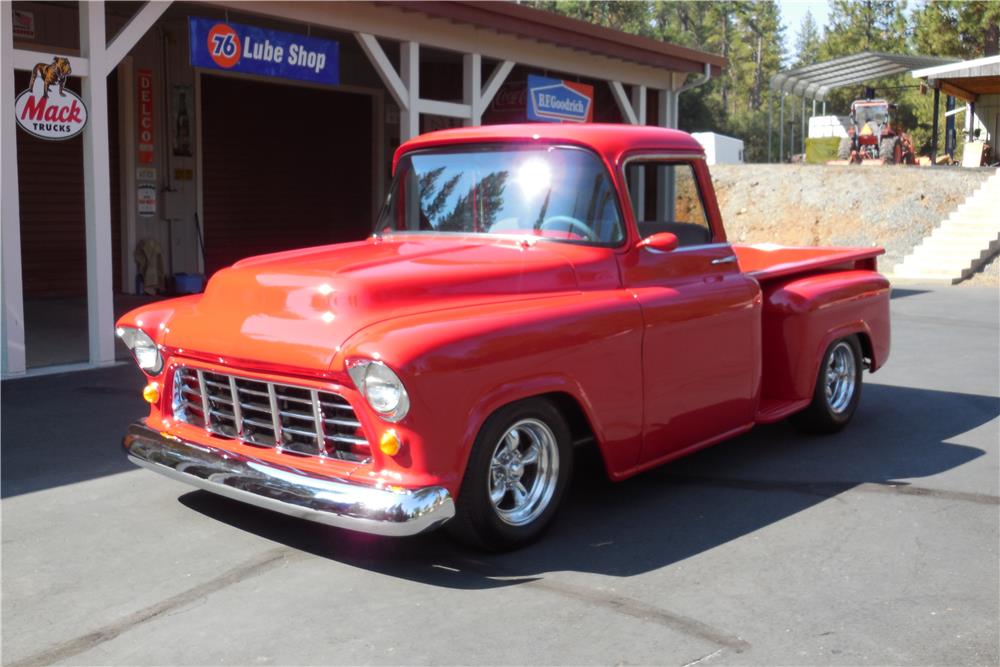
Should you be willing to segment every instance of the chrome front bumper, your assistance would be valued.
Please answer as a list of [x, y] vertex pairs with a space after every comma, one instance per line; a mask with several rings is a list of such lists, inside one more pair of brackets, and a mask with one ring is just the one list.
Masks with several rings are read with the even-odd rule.
[[360, 484], [342, 479], [318, 477], [288, 466], [282, 466], [232, 452], [183, 440], [148, 427], [144, 420], [130, 425], [123, 440], [123, 447], [129, 460], [138, 465], [217, 494], [296, 517], [351, 530], [387, 536], [407, 536], [433, 529], [454, 516], [454, 503], [448, 491], [441, 487], [429, 487], [399, 492]]

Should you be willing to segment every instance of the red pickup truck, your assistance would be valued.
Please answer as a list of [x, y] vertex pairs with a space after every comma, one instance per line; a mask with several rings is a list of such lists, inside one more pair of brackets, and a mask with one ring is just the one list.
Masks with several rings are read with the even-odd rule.
[[571, 475], [575, 447], [596, 444], [610, 477], [617, 481], [746, 431], [756, 425], [789, 417], [809, 431], [830, 432], [844, 427], [858, 407], [863, 370], [876, 371], [889, 353], [889, 283], [875, 270], [880, 248], [798, 248], [728, 243], [702, 150], [688, 134], [659, 128], [593, 124], [493, 126], [442, 131], [414, 138], [397, 149], [389, 195], [368, 240], [248, 258], [213, 275], [204, 294], [163, 301], [126, 314], [116, 328], [149, 380], [144, 392], [151, 414], [129, 428], [123, 443], [130, 461], [221, 495], [326, 524], [382, 535], [409, 535], [444, 525], [468, 541], [490, 549], [512, 548], [535, 538], [552, 519]]

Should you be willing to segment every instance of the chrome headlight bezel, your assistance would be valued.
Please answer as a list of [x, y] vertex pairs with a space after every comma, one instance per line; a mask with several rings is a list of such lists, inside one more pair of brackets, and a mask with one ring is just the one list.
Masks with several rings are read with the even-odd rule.
[[153, 339], [144, 331], [138, 327], [120, 326], [116, 328], [116, 334], [128, 348], [140, 369], [150, 375], [158, 375], [163, 369], [164, 363], [159, 347]]
[[351, 360], [347, 365], [347, 371], [353, 382], [370, 407], [384, 420], [395, 423], [406, 417], [410, 407], [410, 401], [405, 387], [398, 375], [388, 366], [381, 361], [365, 359]]

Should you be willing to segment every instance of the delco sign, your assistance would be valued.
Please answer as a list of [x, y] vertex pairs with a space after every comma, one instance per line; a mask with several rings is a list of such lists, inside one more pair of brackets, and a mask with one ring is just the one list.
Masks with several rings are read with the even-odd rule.
[[591, 122], [593, 117], [593, 101], [594, 91], [592, 86], [569, 81], [554, 79], [533, 75], [528, 75], [527, 120], [553, 122]]
[[28, 89], [19, 94], [15, 101], [15, 115], [17, 124], [28, 133], [45, 140], [63, 140], [72, 138], [82, 132], [88, 120], [87, 110], [82, 100], [72, 91], [65, 88], [66, 79], [71, 75], [72, 69], [69, 59], [64, 57], [54, 57], [52, 63], [39, 63], [34, 66]]
[[336, 41], [283, 32], [228, 22], [190, 17], [189, 21], [190, 39], [190, 58], [191, 66], [334, 85], [339, 84], [339, 45]]

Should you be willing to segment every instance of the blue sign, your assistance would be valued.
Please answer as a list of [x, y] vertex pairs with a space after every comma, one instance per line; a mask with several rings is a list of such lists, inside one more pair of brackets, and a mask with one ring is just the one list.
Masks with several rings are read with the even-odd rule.
[[593, 87], [586, 84], [532, 75], [528, 75], [527, 118], [535, 121], [558, 122], [591, 122], [593, 117]]
[[335, 85], [339, 83], [339, 44], [335, 41], [249, 26], [223, 21], [191, 17], [189, 21], [190, 41], [190, 58], [192, 66], [288, 79]]

